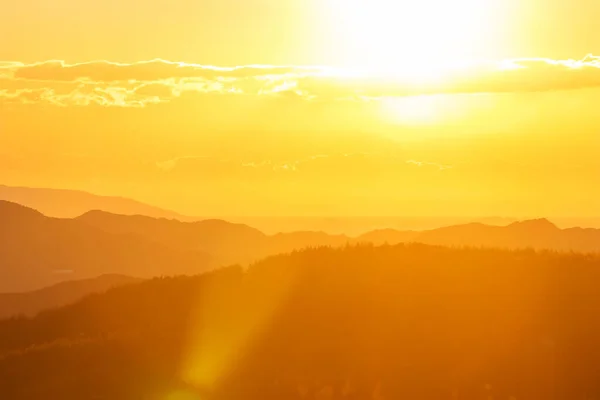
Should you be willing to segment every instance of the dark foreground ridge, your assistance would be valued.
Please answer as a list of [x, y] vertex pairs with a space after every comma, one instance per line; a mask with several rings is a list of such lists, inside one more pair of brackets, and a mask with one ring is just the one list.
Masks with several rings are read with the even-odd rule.
[[42, 310], [55, 308], [67, 305], [75, 302], [92, 293], [100, 293], [106, 291], [111, 288], [141, 281], [141, 279], [120, 275], [103, 275], [95, 278], [80, 280], [76, 280], [61, 282], [55, 285], [34, 291], [22, 293], [0, 293], [0, 319], [17, 315], [34, 316]]
[[365, 245], [336, 249], [318, 248], [267, 258], [246, 270], [233, 266], [195, 277], [161, 278], [113, 289], [58, 310], [43, 312], [33, 319], [17, 318], [0, 322], [0, 387], [2, 398], [14, 400], [61, 399], [241, 400], [290, 399], [369, 399], [478, 400], [482, 399], [567, 400], [599, 397], [600, 336], [598, 283], [600, 279], [599, 256], [545, 252], [480, 249], [453, 249], [416, 244], [377, 247]]

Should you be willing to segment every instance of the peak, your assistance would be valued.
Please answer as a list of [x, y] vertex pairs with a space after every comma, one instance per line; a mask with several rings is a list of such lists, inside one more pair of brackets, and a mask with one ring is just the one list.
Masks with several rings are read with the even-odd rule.
[[83, 218], [96, 216], [109, 215], [114, 215], [110, 213], [102, 210], [96, 209], [95, 210], [91, 210], [86, 212], [79, 217], [79, 218]]
[[42, 214], [38, 212], [39, 211], [33, 209], [14, 202], [4, 200], [0, 200], [0, 209], [3, 210], [15, 211], [15, 212], [19, 211], [24, 212], [29, 212], [38, 214]]
[[559, 228], [547, 219], [542, 218], [540, 219], [535, 219], [516, 222], [508, 226], [511, 227], [516, 227], [524, 229], [546, 230], [550, 229], [554, 230]]
[[24, 206], [20, 204], [3, 200], [0, 200], [0, 215], [2, 219], [12, 218], [37, 217], [43, 217], [43, 214], [31, 208]]

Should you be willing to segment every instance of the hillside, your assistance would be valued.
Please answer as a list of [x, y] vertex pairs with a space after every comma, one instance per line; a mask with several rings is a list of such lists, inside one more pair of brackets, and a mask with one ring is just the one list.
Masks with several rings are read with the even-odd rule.
[[589, 229], [575, 228], [561, 229], [546, 219], [515, 222], [507, 226], [492, 226], [481, 224], [471, 224], [448, 227], [422, 232], [413, 239], [417, 242], [436, 245], [457, 246], [477, 246], [507, 248], [511, 249], [522, 248], [547, 249], [562, 251], [593, 252], [600, 252], [600, 229]]
[[20, 293], [0, 293], [0, 319], [16, 315], [34, 316], [39, 312], [43, 310], [56, 308], [73, 303], [92, 293], [100, 293], [112, 288], [123, 285], [140, 282], [140, 279], [119, 275], [104, 275], [96, 278], [63, 282], [57, 284], [49, 287], [30, 292]]
[[80, 216], [77, 220], [113, 234], [136, 234], [167, 245], [184, 249], [202, 250], [212, 255], [223, 264], [252, 262], [269, 255], [281, 253], [313, 246], [341, 246], [360, 243], [389, 244], [412, 242], [436, 245], [457, 246], [495, 247], [512, 249], [527, 248], [587, 252], [600, 252], [600, 230], [575, 228], [560, 229], [546, 219], [516, 222], [506, 226], [497, 226], [472, 223], [422, 231], [401, 231], [390, 229], [377, 230], [355, 237], [307, 231], [280, 233], [273, 235], [267, 235], [246, 225], [229, 223], [225, 221], [215, 220], [187, 222], [146, 217], [117, 215], [99, 211], [93, 211]]
[[37, 211], [12, 203], [0, 201], [0, 220], [4, 221], [0, 228], [0, 262], [8, 267], [0, 271], [0, 292], [33, 290], [66, 280], [90, 278], [105, 274], [119, 274], [138, 277], [150, 277], [160, 275], [197, 273], [216, 266], [251, 263], [267, 256], [310, 247], [327, 246], [337, 247], [359, 243], [392, 244], [412, 242], [436, 245], [487, 247], [514, 249], [528, 248], [583, 252], [600, 252], [600, 230], [575, 228], [560, 229], [545, 219], [518, 222], [505, 226], [491, 226], [477, 223], [453, 226], [420, 232], [414, 231], [378, 230], [358, 237], [328, 234], [321, 232], [295, 232], [267, 235], [249, 226], [220, 220], [189, 222], [140, 216], [127, 216], [98, 211], [88, 212], [74, 219], [59, 219], [46, 217]]
[[37, 210], [47, 216], [61, 218], [73, 218], [92, 210], [102, 210], [118, 214], [129, 215], [145, 215], [157, 218], [183, 219], [189, 219], [171, 210], [166, 210], [127, 198], [119, 197], [101, 196], [82, 191], [59, 189], [15, 187], [0, 185], [0, 200], [17, 203]]
[[121, 235], [134, 234], [152, 241], [163, 244], [175, 249], [202, 251], [209, 253], [220, 263], [226, 264], [246, 261], [253, 258], [256, 253], [261, 252], [265, 235], [261, 232], [245, 225], [233, 224], [219, 220], [209, 220], [194, 222], [182, 222], [177, 220], [159, 219], [143, 216], [124, 216], [96, 210], [86, 213], [75, 219], [79, 222], [112, 234], [117, 234]]
[[78, 221], [112, 234], [134, 234], [159, 243], [175, 248], [187, 250], [199, 250], [210, 254], [222, 265], [252, 262], [269, 255], [287, 252], [311, 246], [341, 246], [353, 240], [345, 235], [330, 235], [320, 232], [300, 232], [282, 233], [269, 236], [251, 227], [241, 224], [235, 224], [220, 220], [208, 220], [193, 222], [183, 222], [175, 220], [159, 219], [141, 216], [130, 216], [118, 215], [100, 211], [91, 211], [77, 218]]
[[14, 203], [0, 201], [0, 267], [0, 293], [28, 291], [43, 288], [65, 280], [86, 279], [108, 274], [120, 274], [135, 277], [150, 277], [163, 275], [200, 273], [213, 266], [210, 256], [199, 251], [175, 249], [133, 234], [112, 234], [90, 226], [76, 220], [49, 218], [36, 211]]
[[0, 323], [0, 393], [11, 399], [199, 399], [421, 399], [425, 400], [536, 399], [562, 400], [592, 398], [599, 393], [597, 367], [600, 363], [600, 326], [597, 316], [600, 311], [597, 283], [600, 279], [600, 257], [546, 252], [477, 249], [453, 249], [416, 244], [378, 247], [363, 246], [340, 249], [321, 248], [268, 258], [245, 271], [235, 266], [192, 278], [158, 279], [115, 289], [57, 310], [45, 312], [32, 319], [11, 319]]

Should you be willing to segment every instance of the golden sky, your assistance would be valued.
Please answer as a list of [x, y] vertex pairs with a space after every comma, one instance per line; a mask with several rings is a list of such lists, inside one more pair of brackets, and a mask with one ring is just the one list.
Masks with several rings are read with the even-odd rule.
[[596, 31], [596, 16], [600, 14], [600, 2], [593, 0], [423, 0], [418, 2], [377, 0], [109, 0], [94, 2], [67, 0], [22, 0], [4, 3], [0, 15], [0, 38], [11, 38], [0, 45], [0, 183], [89, 190], [97, 193], [128, 196], [193, 215], [452, 215], [591, 216], [600, 213], [600, 191], [596, 183], [600, 175], [600, 57], [600, 36]]

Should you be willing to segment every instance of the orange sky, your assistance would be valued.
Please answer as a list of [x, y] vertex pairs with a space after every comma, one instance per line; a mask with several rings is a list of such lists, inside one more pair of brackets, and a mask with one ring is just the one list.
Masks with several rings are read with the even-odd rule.
[[98, 193], [128, 196], [194, 215], [442, 215], [586, 216], [599, 215], [600, 139], [600, 59], [586, 54], [600, 53], [600, 36], [595, 32], [600, 3], [593, 0], [559, 1], [427, 0], [418, 8], [409, 2], [316, 0], [181, 0], [84, 2], [72, 0], [23, 0], [3, 6], [0, 16], [0, 37], [11, 38], [0, 47], [0, 184], [84, 189]]

